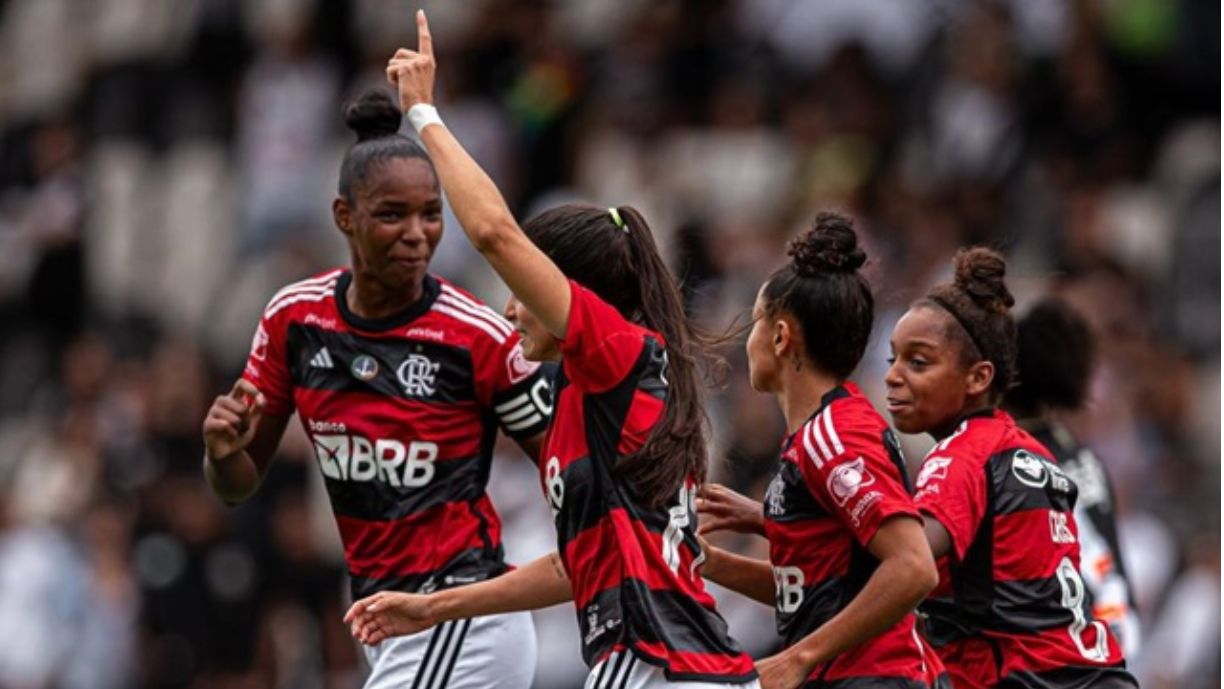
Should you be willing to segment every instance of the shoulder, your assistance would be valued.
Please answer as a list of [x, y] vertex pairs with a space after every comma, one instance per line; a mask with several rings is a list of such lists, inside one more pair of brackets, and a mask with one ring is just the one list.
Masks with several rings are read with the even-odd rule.
[[335, 268], [287, 285], [276, 292], [268, 302], [263, 311], [263, 319], [268, 320], [291, 311], [296, 307], [318, 305], [334, 301], [336, 287], [340, 278], [346, 271], [342, 268]]
[[465, 332], [471, 336], [473, 344], [493, 345], [499, 347], [518, 340], [512, 325], [502, 316], [475, 296], [443, 279], [435, 277], [438, 281], [440, 290], [430, 310], [445, 321], [448, 330], [461, 332]]
[[845, 456], [860, 456], [864, 454], [873, 454], [883, 449], [884, 433], [887, 427], [870, 402], [860, 396], [851, 396], [834, 400], [800, 427], [791, 443], [800, 455], [804, 455], [819, 467]]

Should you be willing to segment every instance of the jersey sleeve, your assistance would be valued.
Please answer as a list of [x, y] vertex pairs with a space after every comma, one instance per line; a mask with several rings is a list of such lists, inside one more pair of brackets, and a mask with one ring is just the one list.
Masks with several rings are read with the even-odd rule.
[[613, 307], [586, 288], [571, 280], [571, 305], [565, 336], [561, 343], [563, 369], [568, 380], [587, 392], [598, 393], [609, 389], [622, 382], [632, 369], [645, 345], [645, 338], [649, 331], [628, 321]]
[[929, 455], [924, 461], [917, 479], [915, 501], [920, 512], [937, 520], [947, 531], [951, 537], [953, 552], [957, 561], [962, 560], [973, 540], [986, 511], [986, 477], [979, 465], [967, 457], [959, 456], [953, 447]]
[[901, 514], [919, 519], [919, 514], [898, 470], [891, 460], [883, 443], [883, 430], [876, 425], [845, 417], [836, 418], [832, 408], [827, 408], [800, 429], [795, 441], [800, 447], [800, 469], [809, 491], [852, 532], [859, 543], [866, 547], [885, 520]]
[[292, 383], [286, 347], [287, 323], [283, 320], [264, 314], [257, 326], [242, 377], [251, 383], [264, 395], [267, 402], [263, 413], [274, 416], [290, 416], [294, 410]]
[[476, 381], [481, 400], [491, 408], [504, 432], [511, 437], [518, 439], [529, 438], [544, 432], [547, 428], [553, 409], [550, 383], [539, 363], [527, 360], [523, 354], [520, 338], [517, 332], [513, 332], [501, 344], [490, 340], [478, 354], [475, 361]]

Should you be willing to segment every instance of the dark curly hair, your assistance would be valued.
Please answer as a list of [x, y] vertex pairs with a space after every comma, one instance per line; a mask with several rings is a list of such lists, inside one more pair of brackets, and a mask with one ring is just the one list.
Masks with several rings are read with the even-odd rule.
[[953, 321], [947, 333], [949, 338], [960, 343], [962, 361], [966, 366], [984, 360], [992, 362], [995, 371], [991, 386], [992, 395], [996, 400], [1009, 389], [1015, 379], [1016, 341], [1016, 327], [1009, 310], [1016, 302], [1005, 284], [1006, 262], [1000, 253], [985, 247], [962, 248], [954, 257], [955, 273], [954, 282], [935, 286], [916, 305], [932, 306], [951, 315]]
[[766, 313], [772, 316], [784, 311], [794, 316], [801, 326], [807, 353], [815, 365], [840, 379], [845, 379], [859, 363], [867, 346], [873, 322], [874, 299], [869, 285], [858, 269], [866, 263], [866, 255], [859, 247], [852, 219], [834, 212], [822, 212], [817, 215], [811, 228], [790, 242], [787, 251], [792, 260], [770, 276], [764, 288], [763, 295]]
[[339, 194], [352, 203], [354, 185], [364, 183], [372, 168], [394, 158], [413, 158], [423, 160], [428, 163], [438, 186], [438, 178], [431, 159], [421, 145], [399, 133], [402, 122], [402, 114], [392, 95], [381, 89], [371, 89], [362, 93], [357, 99], [346, 104], [344, 108], [345, 124], [356, 133], [357, 140], [347, 151], [341, 165], [338, 187]]
[[1095, 359], [1096, 343], [1086, 319], [1078, 312], [1060, 299], [1048, 297], [1034, 305], [1018, 324], [1017, 383], [1006, 395], [1006, 403], [1020, 416], [1035, 416], [1045, 408], [1073, 410], [1081, 407], [1085, 399]]

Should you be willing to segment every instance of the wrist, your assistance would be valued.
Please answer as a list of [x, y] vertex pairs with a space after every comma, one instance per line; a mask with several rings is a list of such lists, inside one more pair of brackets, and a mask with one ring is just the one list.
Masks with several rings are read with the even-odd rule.
[[458, 594], [459, 588], [446, 589], [425, 595], [427, 616], [435, 625], [460, 617], [461, 600]]
[[422, 133], [427, 126], [434, 124], [441, 126], [445, 126], [441, 119], [436, 107], [431, 103], [423, 102], [419, 102], [410, 107], [406, 115], [410, 123], [418, 134]]
[[725, 560], [725, 553], [721, 549], [714, 546], [707, 545], [704, 549], [705, 559], [701, 566], [701, 575], [705, 578], [715, 581], [720, 578]]

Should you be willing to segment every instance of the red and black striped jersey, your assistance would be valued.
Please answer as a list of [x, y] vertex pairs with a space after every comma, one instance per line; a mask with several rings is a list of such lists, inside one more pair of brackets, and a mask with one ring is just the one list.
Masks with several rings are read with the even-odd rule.
[[694, 483], [687, 480], [670, 507], [648, 508], [616, 474], [617, 463], [639, 450], [661, 418], [668, 398], [667, 360], [663, 337], [630, 322], [590, 291], [571, 281], [572, 300], [566, 334], [561, 343], [562, 363], [554, 388], [556, 409], [540, 464], [542, 486], [554, 514], [559, 550], [571, 581], [581, 634], [584, 660], [591, 667], [614, 651], [629, 649], [643, 661], [663, 668], [667, 679], [741, 683], [756, 677], [753, 661], [732, 641], [698, 570], [703, 554], [695, 537]]
[[1126, 671], [1118, 643], [1106, 625], [1094, 617], [1080, 572], [1080, 550], [1077, 526], [1073, 514], [1078, 488], [1050, 458], [1050, 452], [1001, 411], [991, 410], [970, 416], [932, 449], [924, 461], [916, 483], [918, 508], [944, 526], [952, 539], [951, 552], [940, 561], [941, 583], [921, 608], [928, 617], [925, 628], [957, 687], [994, 687], [1004, 682], [1011, 687], [1039, 689], [1068, 686], [1137, 686]]
[[[777, 628], [788, 646], [798, 642], [832, 618], [859, 593], [880, 563], [866, 547], [884, 521], [900, 515], [920, 519], [911, 495], [901, 448], [887, 424], [855, 385], [848, 382], [823, 396], [820, 409], [783, 443], [781, 461], [764, 499], [765, 527], [775, 579]], [[851, 680], [917, 688], [935, 686], [944, 669], [937, 656], [919, 637], [915, 615], [910, 612], [878, 636], [814, 668], [805, 687], [841, 686]]]
[[426, 276], [423, 297], [402, 314], [373, 322], [351, 313], [343, 296], [353, 276], [346, 270], [335, 270], [285, 287], [270, 300], [258, 328], [243, 376], [267, 397], [266, 414], [287, 416], [296, 410], [315, 450], [342, 539], [355, 597], [381, 590], [427, 591], [480, 580], [505, 572], [499, 518], [485, 490], [498, 425], [513, 437], [528, 437], [545, 431], [551, 409], [550, 389], [537, 364], [524, 360], [517, 332], [494, 311], [442, 279]]

